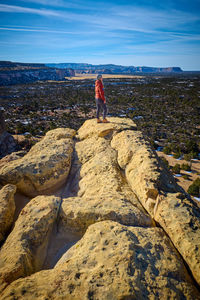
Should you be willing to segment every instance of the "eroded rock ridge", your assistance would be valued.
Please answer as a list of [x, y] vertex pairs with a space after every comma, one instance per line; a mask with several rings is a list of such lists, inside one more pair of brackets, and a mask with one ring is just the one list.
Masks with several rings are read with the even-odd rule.
[[160, 162], [155, 152], [137, 129], [132, 120], [124, 118], [110, 118], [110, 123], [98, 125], [94, 119], [86, 121], [76, 133], [73, 129], [61, 128], [52, 130], [23, 157], [15, 160], [0, 169], [0, 182], [3, 186], [0, 192], [0, 220], [3, 229], [0, 233], [2, 244], [0, 251], [0, 299], [99, 299], [115, 300], [120, 299], [200, 299], [200, 211], [193, 201], [186, 196], [170, 174]]

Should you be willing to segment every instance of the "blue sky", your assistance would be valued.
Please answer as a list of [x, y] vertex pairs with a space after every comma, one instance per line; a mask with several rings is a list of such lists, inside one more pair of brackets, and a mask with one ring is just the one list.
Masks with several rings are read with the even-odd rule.
[[77, 0], [24, 0], [12, 1], [0, 0], [0, 60], [8, 60], [22, 62], [82, 62], [96, 64], [114, 63], [123, 65], [165, 67], [178, 66], [185, 70], [200, 70], [200, 0], [157, 1], [151, 0], [132, 1], [110, 0], [105, 1]]

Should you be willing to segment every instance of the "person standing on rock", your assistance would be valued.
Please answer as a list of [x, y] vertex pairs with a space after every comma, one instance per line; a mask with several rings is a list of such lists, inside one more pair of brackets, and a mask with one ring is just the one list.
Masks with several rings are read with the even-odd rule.
[[[97, 79], [95, 83], [95, 97], [97, 109], [96, 115], [97, 117], [97, 123], [109, 123], [109, 122], [106, 118], [107, 111], [106, 100], [104, 94], [103, 79], [101, 74], [98, 74], [97, 77]], [[99, 118], [100, 110], [102, 109], [103, 111], [103, 121]]]

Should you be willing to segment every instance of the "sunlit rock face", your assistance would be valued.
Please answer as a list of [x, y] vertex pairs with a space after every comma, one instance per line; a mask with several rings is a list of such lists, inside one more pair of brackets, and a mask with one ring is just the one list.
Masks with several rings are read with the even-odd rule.
[[200, 213], [198, 207], [186, 197], [171, 175], [160, 163], [157, 155], [130, 119], [122, 118], [110, 118], [107, 124], [97, 124], [95, 119], [87, 120], [78, 131], [63, 128], [52, 130], [23, 157], [10, 162], [0, 170], [0, 179], [4, 192], [12, 188], [11, 198], [16, 208], [13, 225], [9, 232], [5, 232], [0, 254], [0, 273], [1, 299], [109, 299], [200, 299], [199, 285], [200, 281]]
[[7, 165], [3, 166], [0, 170], [0, 181], [3, 183], [11, 183], [16, 185], [21, 192], [29, 196], [35, 196], [41, 194], [45, 191], [62, 185], [67, 178], [71, 165], [71, 160], [73, 149], [73, 138], [75, 131], [71, 129], [57, 129], [53, 131], [49, 131], [43, 139], [32, 147], [30, 151], [23, 157], [14, 161]]

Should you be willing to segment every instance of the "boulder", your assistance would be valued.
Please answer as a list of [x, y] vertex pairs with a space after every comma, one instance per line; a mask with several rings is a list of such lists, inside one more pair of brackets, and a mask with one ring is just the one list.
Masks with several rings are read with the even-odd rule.
[[166, 197], [160, 198], [156, 206], [155, 214], [154, 218], [162, 227], [168, 235], [179, 252], [180, 253], [190, 269], [196, 281], [200, 286], [200, 211], [196, 204], [192, 201], [186, 198], [182, 199], [182, 195], [178, 194], [173, 194], [168, 193]]
[[20, 158], [24, 156], [27, 152], [23, 150], [15, 152], [14, 152], [10, 154], [7, 155], [1, 159], [0, 160], [0, 168], [1, 168], [6, 165], [11, 164], [9, 163]]
[[103, 221], [90, 226], [81, 240], [66, 252], [54, 268], [54, 269], [46, 271], [41, 271], [27, 278], [16, 280], [5, 290], [1, 296], [2, 300], [11, 298], [16, 299], [58, 299], [77, 300], [82, 299], [111, 300], [134, 299], [189, 299], [187, 300], [199, 299], [199, 294], [194, 286], [180, 257], [168, 238], [160, 228], [145, 228], [126, 226], [120, 224], [112, 221]]
[[4, 166], [0, 169], [0, 181], [4, 184], [8, 183], [15, 184], [20, 191], [26, 195], [33, 197], [40, 194], [43, 194], [48, 191], [60, 187], [66, 180], [70, 169], [73, 150], [73, 139], [72, 139], [76, 132], [74, 130], [66, 128], [60, 128], [48, 132], [42, 140], [33, 146], [29, 152], [22, 158], [15, 160], [8, 165]]
[[122, 224], [134, 226], [142, 226], [147, 227], [152, 226], [153, 222], [151, 218], [139, 209], [130, 203], [125, 196], [119, 195], [112, 196], [112, 193], [106, 197], [104, 196], [97, 196], [92, 198], [78, 197], [72, 197], [63, 199], [62, 208], [60, 214], [61, 227], [79, 234], [83, 235], [87, 229], [89, 225], [98, 222], [105, 220], [111, 220], [116, 221]]
[[0, 158], [4, 157], [6, 155], [11, 153], [16, 150], [17, 146], [15, 141], [12, 135], [10, 134], [6, 131], [6, 127], [5, 123], [3, 110], [0, 109]]
[[159, 195], [168, 192], [175, 192], [182, 191], [181, 187], [178, 186], [172, 176], [165, 168], [160, 165], [156, 152], [152, 149], [149, 142], [145, 140], [141, 132], [135, 131], [126, 130], [119, 133], [114, 136], [111, 142], [111, 146], [117, 151], [117, 158], [119, 165], [125, 172], [126, 177], [133, 191], [137, 196], [140, 201], [145, 208], [152, 217], [154, 216], [154, 208], [156, 204], [156, 201]]
[[6, 234], [10, 228], [13, 222], [14, 215], [15, 211], [15, 204], [14, 195], [16, 191], [16, 186], [14, 185], [9, 184], [0, 189], [0, 242], [4, 239]]
[[12, 135], [9, 133], [5, 131], [5, 132], [0, 135], [0, 158], [1, 158], [11, 153], [17, 149], [17, 145]]
[[0, 286], [2, 290], [13, 281], [21, 277], [27, 276], [41, 269], [43, 263], [46, 255], [46, 250], [48, 246], [48, 239], [54, 223], [56, 219], [59, 206], [60, 198], [53, 196], [38, 196], [30, 201], [21, 212], [12, 231], [0, 251]]

